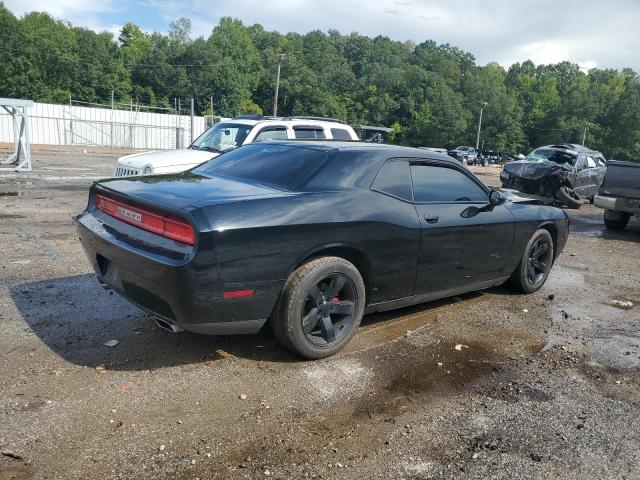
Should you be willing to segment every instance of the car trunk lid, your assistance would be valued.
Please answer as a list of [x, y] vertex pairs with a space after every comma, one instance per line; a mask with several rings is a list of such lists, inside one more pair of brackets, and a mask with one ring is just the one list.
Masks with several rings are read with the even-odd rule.
[[162, 176], [133, 177], [124, 179], [116, 178], [103, 180], [97, 183], [98, 188], [114, 192], [117, 195], [127, 197], [134, 201], [138, 199], [146, 203], [151, 203], [166, 206], [173, 210], [191, 211], [206, 205], [212, 205], [240, 201], [257, 198], [284, 196], [291, 193], [265, 186], [234, 179], [216, 176], [206, 177], [187, 172], [182, 174]]

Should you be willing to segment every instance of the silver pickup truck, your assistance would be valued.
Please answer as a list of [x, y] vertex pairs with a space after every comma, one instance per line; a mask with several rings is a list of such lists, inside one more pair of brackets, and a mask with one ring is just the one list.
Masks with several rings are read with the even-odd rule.
[[607, 164], [607, 171], [603, 182], [594, 200], [595, 205], [604, 209], [604, 221], [607, 228], [621, 230], [626, 227], [632, 214], [640, 217], [640, 162], [628, 162], [609, 160]]

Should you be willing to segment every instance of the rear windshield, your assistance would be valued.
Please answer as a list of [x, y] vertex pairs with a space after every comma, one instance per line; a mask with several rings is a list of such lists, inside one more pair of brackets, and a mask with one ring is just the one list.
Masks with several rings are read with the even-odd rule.
[[308, 148], [287, 145], [261, 144], [250, 144], [224, 154], [194, 169], [193, 173], [205, 176], [220, 176], [236, 178], [273, 186], [282, 189], [290, 190], [303, 183], [327, 158], [326, 152]]
[[571, 167], [575, 164], [577, 156], [568, 152], [559, 150], [541, 148], [533, 151], [526, 158], [526, 160], [536, 162], [552, 162], [567, 167]]

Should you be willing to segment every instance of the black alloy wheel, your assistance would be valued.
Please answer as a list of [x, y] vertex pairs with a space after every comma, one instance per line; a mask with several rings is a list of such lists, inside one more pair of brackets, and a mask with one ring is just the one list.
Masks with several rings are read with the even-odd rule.
[[540, 283], [544, 281], [552, 263], [552, 244], [549, 243], [549, 239], [545, 236], [539, 236], [530, 248], [527, 264], [527, 278], [530, 284], [535, 287]]
[[325, 256], [309, 260], [291, 273], [284, 286], [271, 318], [271, 327], [278, 341], [290, 350], [307, 359], [325, 358], [338, 352], [348, 343], [355, 333], [363, 316], [366, 300], [366, 292], [363, 279], [358, 269], [346, 259], [332, 256]]
[[354, 318], [357, 300], [357, 290], [352, 280], [339, 273], [334, 273], [323, 278], [310, 288], [302, 310], [301, 318], [304, 335], [310, 343], [319, 346], [329, 346], [341, 340], [342, 336], [349, 331], [349, 327]]
[[555, 249], [552, 237], [548, 230], [542, 228], [535, 231], [531, 237], [525, 248], [519, 264], [509, 279], [509, 283], [519, 291], [525, 293], [532, 293], [538, 290], [543, 286], [547, 279], [555, 258], [554, 253]]

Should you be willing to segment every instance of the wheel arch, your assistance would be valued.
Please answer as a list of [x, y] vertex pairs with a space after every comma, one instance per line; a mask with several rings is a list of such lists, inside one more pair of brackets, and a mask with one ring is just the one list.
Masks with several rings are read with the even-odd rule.
[[543, 229], [547, 230], [550, 234], [552, 238], [553, 245], [554, 251], [554, 262], [558, 255], [558, 230], [556, 226], [553, 222], [546, 222], [538, 226], [538, 229]]
[[360, 248], [352, 244], [336, 243], [319, 247], [308, 253], [297, 261], [289, 271], [289, 275], [299, 267], [313, 259], [328, 256], [333, 256], [345, 259], [354, 265], [362, 277], [365, 287], [365, 291], [368, 298], [371, 285], [371, 262], [369, 256]]

